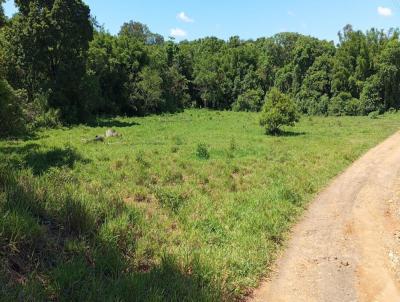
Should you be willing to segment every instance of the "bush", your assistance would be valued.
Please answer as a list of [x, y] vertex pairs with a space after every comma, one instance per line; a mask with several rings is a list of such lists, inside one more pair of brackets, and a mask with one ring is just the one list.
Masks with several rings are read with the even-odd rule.
[[272, 88], [270, 92], [267, 94], [261, 115], [260, 120], [260, 125], [265, 128], [266, 132], [270, 134], [277, 134], [282, 126], [294, 126], [295, 123], [299, 121], [299, 114], [296, 105], [292, 99], [275, 88]]
[[355, 98], [350, 99], [347, 104], [345, 109], [346, 111], [346, 115], [354, 116], [361, 115], [362, 115], [363, 111], [360, 100]]
[[201, 159], [209, 159], [210, 157], [210, 156], [207, 145], [202, 143], [201, 143], [197, 145], [196, 156]]
[[321, 96], [315, 91], [311, 91], [306, 93], [302, 91], [297, 97], [297, 103], [300, 111], [305, 114], [310, 115], [315, 115], [326, 116], [328, 113], [328, 108], [330, 100], [329, 96], [325, 94]]
[[0, 137], [12, 135], [17, 135], [22, 133], [25, 129], [25, 119], [21, 105], [21, 101], [15, 92], [9, 84], [4, 80], [0, 78]]
[[[37, 94], [32, 103], [27, 104], [24, 109], [28, 124], [31, 129], [44, 128], [53, 128], [57, 127], [61, 125], [60, 110], [58, 109], [50, 108], [48, 104], [48, 94]], [[19, 94], [23, 95], [25, 92], [20, 89]]]
[[379, 115], [379, 111], [373, 111], [369, 113], [368, 116], [369, 118], [373, 119], [377, 119]]
[[354, 115], [358, 115], [362, 114], [362, 109], [361, 102], [357, 99], [353, 98], [351, 94], [347, 92], [341, 92], [336, 96], [332, 98], [328, 109], [329, 115], [337, 116]]
[[262, 104], [263, 91], [260, 89], [251, 89], [240, 95], [236, 101], [232, 106], [232, 110], [235, 111], [245, 111], [256, 112], [261, 110]]

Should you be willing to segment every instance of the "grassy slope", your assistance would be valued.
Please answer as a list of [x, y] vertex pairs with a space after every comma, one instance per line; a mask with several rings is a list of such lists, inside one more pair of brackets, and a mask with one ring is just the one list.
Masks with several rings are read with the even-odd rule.
[[[241, 297], [258, 282], [281, 245], [289, 228], [315, 194], [334, 176], [367, 150], [392, 133], [400, 126], [400, 115], [388, 115], [375, 120], [366, 117], [306, 118], [289, 133], [280, 137], [267, 137], [257, 124], [256, 114], [191, 110], [177, 115], [100, 121], [97, 127], [79, 127], [41, 132], [34, 140], [0, 142], [0, 160], [5, 168], [0, 176], [0, 253], [3, 268], [9, 275], [0, 278], [0, 295], [10, 300], [22, 295], [67, 300], [122, 300], [177, 301], [192, 300], [201, 301], [228, 300]], [[123, 135], [101, 143], [85, 143], [86, 139], [105, 132], [110, 126]], [[195, 155], [198, 143], [209, 145], [210, 159], [200, 159]], [[18, 169], [22, 171], [12, 176], [7, 172]]]

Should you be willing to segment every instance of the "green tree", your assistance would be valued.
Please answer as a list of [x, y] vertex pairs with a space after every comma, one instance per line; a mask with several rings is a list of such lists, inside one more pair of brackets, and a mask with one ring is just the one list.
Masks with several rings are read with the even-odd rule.
[[376, 74], [367, 79], [364, 85], [360, 98], [362, 114], [367, 115], [372, 112], [376, 111], [383, 112], [385, 108], [384, 100], [383, 95], [383, 85], [378, 75]]
[[300, 117], [295, 103], [289, 96], [281, 92], [276, 88], [272, 88], [266, 96], [264, 105], [261, 114], [259, 122], [261, 126], [265, 128], [266, 132], [269, 134], [278, 134], [282, 126], [294, 126], [296, 122], [298, 122]]
[[262, 107], [263, 103], [263, 98], [264, 94], [262, 90], [260, 89], [250, 89], [239, 96], [235, 103], [231, 106], [234, 111], [246, 111], [255, 112], [259, 111]]
[[335, 95], [337, 95], [342, 92], [349, 92], [354, 98], [359, 98], [362, 89], [363, 83], [373, 72], [374, 67], [369, 48], [367, 44], [368, 41], [366, 35], [360, 31], [354, 31], [350, 25], [347, 25], [343, 30], [343, 32], [339, 33], [340, 43], [335, 56], [333, 72], [332, 90]]
[[121, 36], [127, 36], [131, 38], [138, 39], [138, 40], [143, 42], [144, 43], [153, 45], [154, 44], [162, 44], [164, 43], [164, 39], [161, 35], [157, 34], [151, 32], [147, 25], [143, 24], [139, 22], [129, 21], [131, 22], [124, 23], [121, 28], [119, 34]]
[[188, 79], [179, 72], [179, 68], [175, 65], [173, 65], [166, 70], [164, 74], [163, 89], [163, 93], [166, 101], [165, 106], [165, 111], [171, 112], [175, 112], [183, 109], [188, 106], [190, 100], [190, 96], [188, 92]]
[[6, 0], [0, 0], [0, 28], [3, 27], [6, 22], [7, 19], [5, 15], [3, 5], [5, 1]]
[[93, 29], [91, 24], [89, 7], [80, 0], [37, 0], [33, 1], [19, 0], [15, 2], [20, 12], [13, 18], [5, 33], [7, 44], [7, 54], [9, 58], [9, 64], [15, 66], [9, 69], [14, 70], [14, 76], [10, 76], [14, 87], [27, 89], [29, 101], [33, 101], [36, 95], [45, 92], [49, 92], [49, 105], [56, 108], [60, 108], [64, 119], [70, 121], [77, 121], [85, 118], [87, 114], [84, 104], [85, 100], [80, 97], [80, 83], [85, 74], [87, 51], [93, 35]]
[[382, 94], [384, 102], [384, 106], [386, 110], [392, 108], [400, 108], [400, 43], [398, 39], [393, 39], [386, 44], [384, 48], [380, 54], [378, 61], [378, 69], [377, 73], [380, 82], [382, 86]]
[[327, 113], [326, 98], [331, 96], [332, 69], [333, 67], [333, 57], [329, 54], [324, 54], [316, 59], [313, 65], [308, 69], [300, 90], [297, 96], [297, 98], [300, 110], [304, 113], [314, 115], [314, 114], [323, 115]]
[[130, 96], [130, 105], [137, 114], [141, 115], [145, 115], [151, 113], [161, 113], [165, 107], [166, 103], [163, 97], [163, 93], [162, 89], [163, 81], [158, 71], [150, 68], [146, 67], [139, 73], [139, 80], [136, 84], [135, 90], [133, 92]]

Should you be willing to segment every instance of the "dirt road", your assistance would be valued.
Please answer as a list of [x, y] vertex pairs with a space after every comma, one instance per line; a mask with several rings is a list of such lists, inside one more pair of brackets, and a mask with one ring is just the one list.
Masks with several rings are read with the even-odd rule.
[[354, 301], [383, 302], [400, 302], [400, 133], [397, 133], [378, 146], [371, 150], [332, 182], [314, 201], [302, 220], [294, 229], [286, 250], [278, 261], [271, 279], [265, 282], [249, 301], [286, 302], [311, 302], [315, 301], [338, 302]]

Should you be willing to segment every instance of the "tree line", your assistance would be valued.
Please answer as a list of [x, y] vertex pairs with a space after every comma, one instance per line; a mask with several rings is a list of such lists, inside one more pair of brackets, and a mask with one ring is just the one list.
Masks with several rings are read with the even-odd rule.
[[8, 19], [0, 9], [0, 135], [7, 135], [30, 128], [54, 125], [60, 123], [81, 123], [99, 115], [116, 115], [139, 116], [179, 111], [189, 107], [211, 108], [219, 110], [260, 111], [264, 104], [266, 95], [273, 89], [282, 92], [294, 101], [301, 113], [312, 115], [360, 115], [400, 108], [400, 47], [399, 32], [396, 28], [388, 31], [373, 29], [364, 32], [355, 30], [348, 24], [339, 34], [339, 44], [295, 33], [280, 33], [272, 37], [244, 41], [235, 35], [226, 41], [213, 37], [177, 43], [151, 31], [146, 25], [131, 21], [123, 24], [118, 35], [112, 35], [99, 25], [91, 15], [89, 7], [82, 0], [15, 0], [18, 12]]

